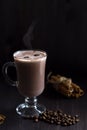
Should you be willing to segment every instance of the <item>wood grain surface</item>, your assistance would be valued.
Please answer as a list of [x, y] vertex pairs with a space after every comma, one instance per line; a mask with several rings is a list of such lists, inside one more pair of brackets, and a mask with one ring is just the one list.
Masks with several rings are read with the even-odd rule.
[[16, 110], [15, 110], [17, 106], [18, 105], [24, 101], [24, 97], [21, 96], [18, 92], [16, 87], [9, 86], [5, 81], [0, 81], [0, 113], [5, 115], [6, 117], [6, 118], [5, 122], [1, 125], [0, 124], [0, 129], [3, 130], [86, 130], [87, 128], [87, 89], [87, 85], [86, 76], [85, 78], [81, 77], [83, 78], [79, 77], [81, 78], [76, 79], [78, 78], [75, 79], [76, 83], [77, 83], [84, 89], [85, 93], [85, 95], [77, 99], [69, 99], [62, 96], [57, 93], [51, 88], [46, 85], [46, 89], [44, 90], [43, 94], [38, 97], [38, 102], [45, 105], [47, 109], [56, 110], [60, 109], [64, 112], [73, 116], [75, 115], [79, 115], [80, 120], [77, 124], [69, 126], [64, 127], [59, 125], [50, 124], [42, 121], [40, 121], [37, 123], [36, 124], [33, 120], [21, 118], [18, 114], [17, 116]]

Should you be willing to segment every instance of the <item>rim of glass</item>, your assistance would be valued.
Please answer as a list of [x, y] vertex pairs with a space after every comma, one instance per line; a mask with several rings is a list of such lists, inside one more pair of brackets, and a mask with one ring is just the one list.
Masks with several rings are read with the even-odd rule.
[[47, 52], [43, 50], [37, 49], [32, 49], [28, 50], [18, 50], [13, 53], [13, 56], [15, 60], [16, 58], [18, 53], [23, 52], [25, 52], [34, 51], [43, 53], [43, 58], [47, 57]]

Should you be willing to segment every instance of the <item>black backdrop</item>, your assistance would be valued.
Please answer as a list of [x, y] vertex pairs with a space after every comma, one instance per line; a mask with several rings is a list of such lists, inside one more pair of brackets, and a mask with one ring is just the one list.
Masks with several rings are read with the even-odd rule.
[[[87, 73], [87, 57], [86, 59], [87, 53], [87, 4], [86, 0], [33, 0], [0, 0], [0, 53], [0, 62], [1, 66], [2, 66], [4, 62], [11, 60], [12, 60], [12, 53], [17, 50], [20, 49], [31, 49], [31, 47], [27, 44], [31, 44], [33, 49], [42, 49], [46, 51], [47, 51], [48, 55], [47, 66], [48, 70], [52, 70], [56, 71], [56, 69], [60, 72], [67, 72], [71, 73], [71, 71], [79, 74], [80, 72]], [[29, 39], [24, 41], [24, 36], [26, 40], [26, 32]]]

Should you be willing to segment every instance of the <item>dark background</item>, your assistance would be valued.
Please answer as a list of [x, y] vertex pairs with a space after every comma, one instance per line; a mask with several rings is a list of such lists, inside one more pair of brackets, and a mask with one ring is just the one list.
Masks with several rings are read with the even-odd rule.
[[[0, 77], [0, 113], [5, 115], [6, 119], [3, 125], [0, 125], [1, 130], [61, 130], [87, 130], [87, 72], [87, 0], [0, 0]], [[60, 74], [69, 76], [72, 80], [74, 82], [78, 85], [83, 89], [85, 94], [80, 98], [76, 99], [66, 98], [59, 94], [54, 92], [46, 83], [46, 88], [43, 94], [39, 97], [39, 101], [47, 107], [45, 108], [56, 110], [61, 109], [66, 113], [72, 115], [79, 115], [81, 121], [75, 125], [68, 127], [62, 127], [59, 125], [49, 125], [48, 123], [42, 122], [35, 123], [31, 120], [26, 120], [22, 118], [16, 113], [15, 109], [18, 105], [24, 101], [24, 97], [19, 94], [17, 88], [9, 85], [5, 81], [3, 77], [2, 72], [2, 67], [5, 62], [9, 61], [13, 61], [12, 55], [15, 51], [20, 49], [41, 49], [47, 52], [48, 55], [47, 62], [46, 72], [52, 71]], [[10, 75], [14, 73], [14, 71], [10, 71]]]
[[0, 65], [2, 69], [3, 64], [8, 61], [13, 60], [12, 57], [13, 52], [19, 49], [41, 49], [46, 51], [48, 55], [47, 64], [47, 70], [50, 71], [56, 71], [57, 69], [58, 73], [80, 74], [87, 74], [87, 57], [86, 59], [87, 53], [87, 4], [86, 0], [0, 0]]

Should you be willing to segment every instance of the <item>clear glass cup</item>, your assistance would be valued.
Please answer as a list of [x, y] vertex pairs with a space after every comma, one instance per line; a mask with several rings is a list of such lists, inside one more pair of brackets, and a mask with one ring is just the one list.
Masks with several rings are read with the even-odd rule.
[[[37, 96], [38, 96], [43, 92], [45, 85], [45, 74], [46, 62], [47, 56], [46, 52], [37, 50], [22, 50], [18, 51], [13, 54], [14, 62], [9, 62], [5, 63], [2, 69], [3, 73], [3, 74], [5, 78], [11, 86], [16, 86], [20, 94], [25, 97], [25, 102], [17, 106], [16, 111], [17, 113], [23, 117], [27, 117], [27, 118], [32, 116], [38, 115], [42, 113], [46, 110], [46, 107], [44, 105], [38, 104], [37, 100]], [[12, 66], [16, 67], [17, 77], [17, 81], [13, 81], [8, 75], [8, 68], [10, 67]]]

